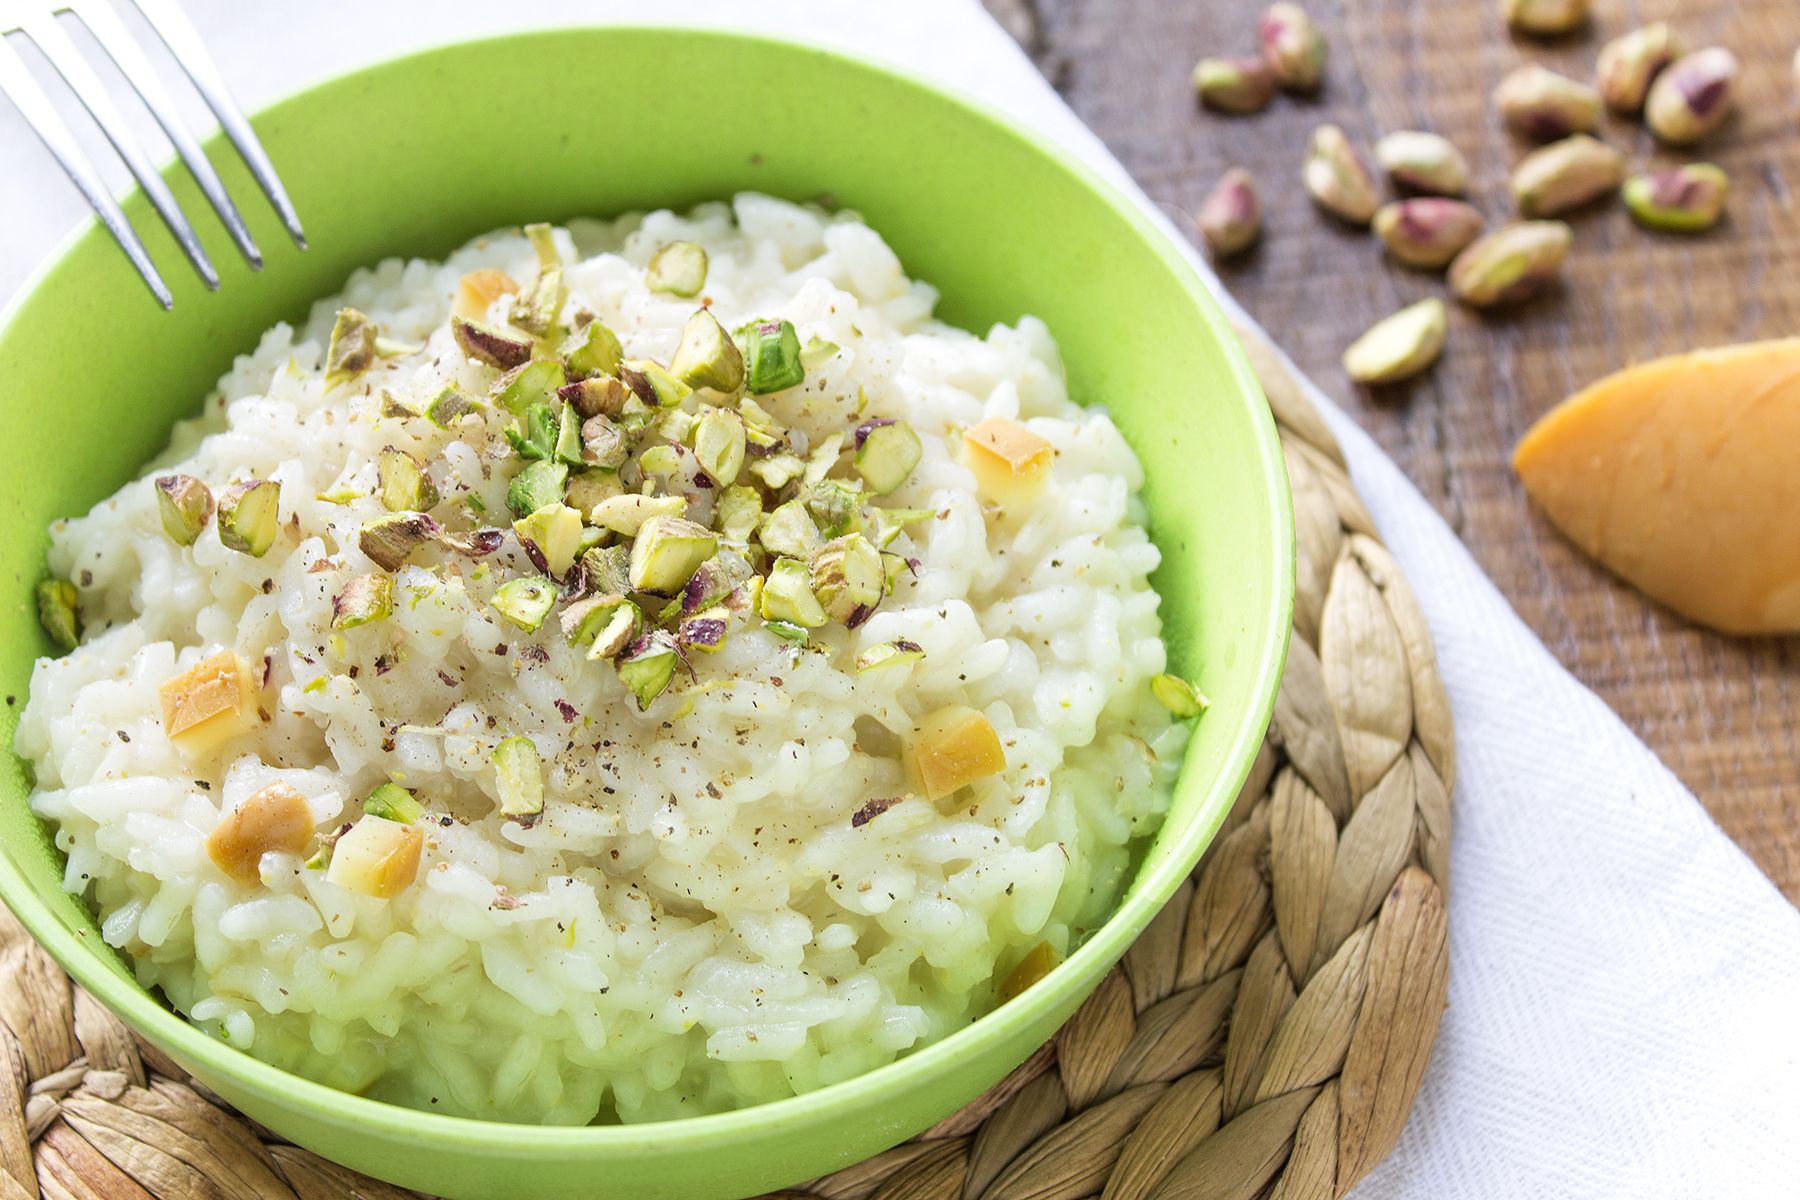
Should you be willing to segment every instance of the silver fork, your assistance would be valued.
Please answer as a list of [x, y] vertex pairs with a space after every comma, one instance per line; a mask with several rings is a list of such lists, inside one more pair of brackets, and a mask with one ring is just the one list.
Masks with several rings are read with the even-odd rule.
[[[67, 11], [81, 21], [134, 89], [176, 149], [252, 269], [260, 269], [263, 256], [208, 159], [180, 119], [170, 97], [108, 0], [0, 0], [0, 90], [10, 99], [95, 211], [165, 309], [172, 308], [172, 296], [136, 233], [51, 102], [6, 38], [18, 33], [35, 44], [81, 102], [135, 178], [209, 290], [219, 287], [218, 274], [168, 187], [138, 144], [100, 81], [56, 18]], [[227, 88], [195, 29], [173, 0], [132, 0], [209, 106], [299, 248], [307, 245], [297, 214], [264, 149]]]

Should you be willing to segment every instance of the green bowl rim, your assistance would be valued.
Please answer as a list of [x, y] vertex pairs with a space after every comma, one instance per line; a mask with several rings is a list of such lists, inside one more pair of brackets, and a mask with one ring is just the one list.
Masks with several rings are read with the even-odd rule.
[[[1027, 992], [940, 1040], [878, 1068], [817, 1090], [726, 1112], [632, 1124], [562, 1126], [490, 1121], [413, 1109], [344, 1092], [264, 1062], [203, 1033], [130, 980], [103, 966], [77, 933], [65, 927], [36, 895], [9, 854], [0, 854], [0, 898], [71, 977], [149, 1039], [260, 1094], [286, 1093], [287, 1105], [312, 1109], [320, 1119], [417, 1139], [421, 1136], [498, 1149], [523, 1143], [535, 1150], [698, 1150], [717, 1139], [734, 1140], [779, 1127], [851, 1101], [858, 1095], [934, 1074], [967, 1045], [1024, 1025], [1061, 995], [1056, 980], [1078, 977], [1099, 961], [1115, 962], [1179, 886], [1214, 836], [1254, 759], [1273, 712], [1288, 646], [1295, 578], [1293, 515], [1278, 433], [1256, 377], [1228, 321], [1193, 265], [1132, 199], [1087, 163], [988, 102], [891, 64], [828, 44], [737, 27], [606, 21], [443, 42], [361, 65], [299, 88], [260, 107], [252, 116], [259, 119], [364, 72], [382, 70], [480, 44], [613, 29], [797, 48], [835, 57], [904, 88], [926, 92], [1026, 144], [1088, 188], [1144, 240], [1181, 283], [1222, 350], [1241, 394], [1251, 405], [1278, 548], [1272, 584], [1280, 608], [1269, 639], [1256, 649], [1263, 665], [1253, 693], [1262, 699], [1242, 717], [1222, 761], [1235, 765], [1216, 784], [1210, 808], [1182, 835], [1176, 852], [1138, 879], [1124, 901], [1078, 951]], [[98, 219], [88, 217], [61, 241], [0, 311], [0, 335], [83, 238], [103, 235]], [[222, 135], [216, 131], [205, 140], [210, 148]]]

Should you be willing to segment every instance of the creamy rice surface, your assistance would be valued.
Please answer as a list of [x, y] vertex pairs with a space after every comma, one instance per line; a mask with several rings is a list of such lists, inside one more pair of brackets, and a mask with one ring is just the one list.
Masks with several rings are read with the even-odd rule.
[[[50, 570], [72, 585], [84, 633], [71, 654], [38, 662], [15, 745], [37, 770], [32, 803], [68, 857], [66, 885], [98, 910], [105, 938], [197, 1025], [258, 1057], [336, 1087], [432, 1111], [528, 1122], [638, 1121], [725, 1110], [842, 1081], [943, 1036], [985, 1012], [1020, 961], [1054, 962], [1112, 911], [1137, 844], [1158, 825], [1187, 733], [1151, 693], [1165, 660], [1134, 456], [1102, 409], [1072, 404], [1049, 333], [1032, 317], [977, 337], [932, 319], [935, 297], [860, 219], [747, 194], [682, 215], [665, 212], [478, 239], [443, 263], [389, 261], [357, 274], [300, 329], [278, 324], [229, 374], [145, 477], [53, 531]], [[561, 275], [555, 318], [533, 354], [564, 355], [595, 322], [616, 333], [626, 361], [628, 458], [600, 468], [588, 422], [566, 485], [583, 553], [626, 538], [592, 520], [593, 504], [659, 487], [694, 525], [720, 530], [725, 491], [695, 458], [696, 422], [717, 407], [745, 414], [762, 505], [800, 496], [820, 532], [880, 546], [879, 601], [816, 623], [770, 603], [775, 556], [740, 526], [712, 534], [729, 590], [692, 624], [638, 595], [632, 646], [605, 662], [563, 617], [595, 584], [521, 528], [516, 479], [547, 443], [502, 397], [510, 375], [469, 348], [480, 329], [510, 329], [521, 298], [497, 292], [460, 339], [448, 324], [468, 273], [497, 268], [528, 291], [552, 261]], [[657, 394], [704, 306], [757, 377], [756, 322], [788, 321], [803, 348], [804, 381], [774, 390]], [[218, 742], [172, 736], [169, 681], [210, 662], [243, 665], [234, 726]], [[933, 787], [916, 758], [921, 731], [952, 710], [1004, 756]], [[917, 462], [887, 494], [858, 493], [856, 444], [890, 418], [916, 431]], [[365, 529], [391, 515], [393, 450], [421, 467], [411, 495], [432, 521], [390, 568]], [[996, 497], [982, 480], [972, 429], [1044, 449], [1032, 487]], [[232, 483], [277, 483], [273, 543], [256, 556], [225, 517]], [[201, 480], [220, 503], [189, 546], [171, 536], [155, 478]], [[290, 824], [234, 865], [218, 849], [257, 797], [288, 797]], [[673, 242], [705, 248], [704, 286], [690, 297], [648, 286], [651, 255]], [[352, 874], [348, 827], [365, 824], [417, 856], [382, 859], [382, 877]], [[674, 647], [661, 687], [620, 664]], [[848, 481], [854, 508], [840, 519], [821, 515], [828, 480]]]

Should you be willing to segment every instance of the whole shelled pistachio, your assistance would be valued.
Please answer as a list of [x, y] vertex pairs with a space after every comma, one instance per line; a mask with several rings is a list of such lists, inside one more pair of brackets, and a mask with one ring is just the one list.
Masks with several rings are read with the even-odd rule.
[[1541, 148], [1522, 160], [1511, 177], [1510, 188], [1521, 215], [1528, 217], [1553, 216], [1576, 208], [1617, 190], [1624, 176], [1624, 158], [1616, 149], [1586, 135], [1578, 135]]
[[1378, 188], [1368, 168], [1341, 128], [1335, 125], [1324, 125], [1316, 129], [1312, 135], [1303, 174], [1304, 185], [1311, 198], [1322, 208], [1349, 223], [1367, 226], [1381, 202]]
[[1521, 302], [1539, 293], [1558, 277], [1572, 241], [1572, 229], [1561, 221], [1530, 221], [1511, 225], [1483, 236], [1464, 249], [1451, 264], [1448, 280], [1452, 293], [1462, 302], [1478, 309]]
[[1378, 210], [1373, 221], [1374, 230], [1394, 260], [1409, 266], [1428, 269], [1441, 269], [1480, 234], [1483, 217], [1474, 207], [1463, 201], [1438, 197], [1422, 197], [1391, 203]]
[[1590, 0], [1502, 0], [1502, 14], [1508, 25], [1515, 31], [1540, 36], [1557, 36], [1574, 31], [1587, 20]]
[[1594, 130], [1598, 125], [1602, 108], [1600, 95], [1594, 88], [1537, 65], [1527, 65], [1510, 72], [1495, 89], [1494, 102], [1508, 128], [1535, 140], [1548, 141]]
[[1683, 53], [1685, 48], [1680, 38], [1666, 22], [1658, 22], [1625, 34], [1608, 43], [1599, 54], [1596, 72], [1599, 92], [1604, 102], [1615, 111], [1629, 114], [1641, 112], [1652, 83], [1658, 74]]
[[219, 495], [217, 503], [219, 541], [227, 548], [255, 557], [262, 557], [273, 544], [278, 532], [278, 507], [280, 484], [274, 481], [252, 479], [233, 483]]
[[1467, 191], [1470, 175], [1468, 163], [1460, 151], [1447, 139], [1432, 133], [1416, 131], [1400, 131], [1385, 135], [1375, 144], [1375, 159], [1397, 185], [1418, 193], [1445, 196], [1460, 196]]
[[1322, 80], [1327, 44], [1310, 16], [1298, 4], [1282, 2], [1270, 5], [1263, 13], [1258, 23], [1258, 35], [1264, 60], [1268, 63], [1281, 87], [1292, 91], [1311, 92], [1318, 88]]
[[1253, 179], [1248, 172], [1240, 168], [1232, 168], [1223, 175], [1204, 201], [1195, 222], [1216, 259], [1224, 259], [1243, 252], [1258, 240], [1262, 226], [1262, 206]]
[[1261, 111], [1272, 101], [1277, 87], [1277, 78], [1273, 69], [1262, 58], [1244, 57], [1208, 57], [1196, 64], [1192, 77], [1193, 85], [1203, 105], [1223, 112], [1242, 115]]
[[1413, 377], [1429, 368], [1441, 355], [1447, 335], [1447, 315], [1443, 301], [1433, 297], [1414, 304], [1377, 323], [1348, 347], [1343, 356], [1343, 366], [1353, 381], [1370, 385], [1394, 383]]
[[1652, 83], [1645, 105], [1645, 121], [1657, 139], [1672, 146], [1695, 143], [1717, 128], [1732, 111], [1735, 85], [1740, 71], [1740, 61], [1727, 49], [1712, 47], [1685, 55], [1666, 68]]
[[1694, 163], [1667, 170], [1636, 175], [1626, 181], [1621, 191], [1623, 201], [1635, 220], [1647, 228], [1665, 232], [1696, 233], [1710, 229], [1720, 220], [1729, 191], [1729, 180], [1722, 168], [1709, 163]]

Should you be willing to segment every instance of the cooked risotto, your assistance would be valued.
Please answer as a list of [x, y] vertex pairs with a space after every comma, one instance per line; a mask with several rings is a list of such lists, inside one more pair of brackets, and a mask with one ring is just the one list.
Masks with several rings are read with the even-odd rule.
[[259, 1058], [339, 1088], [432, 1111], [526, 1122], [641, 1121], [723, 1110], [803, 1092], [872, 1069], [965, 1025], [1044, 972], [1108, 915], [1164, 807], [1199, 697], [1165, 670], [1137, 461], [1102, 408], [1071, 404], [1049, 332], [1031, 317], [978, 337], [933, 319], [934, 295], [861, 220], [745, 193], [728, 205], [495, 233], [438, 262], [392, 260], [356, 274], [299, 329], [279, 324], [228, 375], [144, 477], [55, 529], [39, 609], [68, 654], [38, 662], [15, 745], [37, 770], [32, 803], [67, 856], [66, 886], [92, 903], [107, 941], [196, 1025]]

